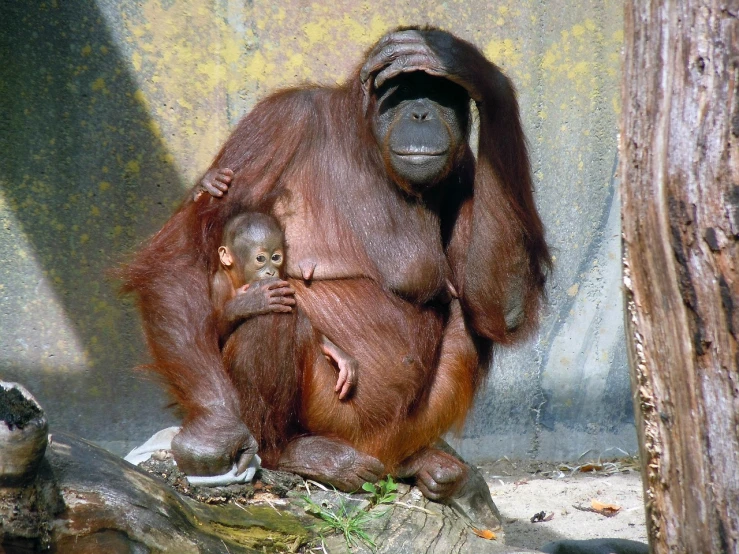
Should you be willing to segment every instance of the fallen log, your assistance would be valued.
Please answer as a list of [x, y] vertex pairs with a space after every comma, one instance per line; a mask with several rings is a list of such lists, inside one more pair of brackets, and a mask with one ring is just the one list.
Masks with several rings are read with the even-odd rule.
[[[82, 439], [62, 433], [53, 433], [38, 469], [21, 483], [15, 480], [0, 483], [0, 554], [50, 551], [60, 554], [163, 552], [177, 554], [201, 553], [310, 552], [345, 553], [351, 543], [353, 552], [404, 553], [420, 552], [437, 553], [471, 552], [494, 554], [528, 552], [502, 544], [502, 536], [478, 537], [454, 509], [425, 499], [417, 489], [400, 483], [393, 502], [373, 506], [371, 493], [344, 494], [289, 474], [260, 470], [254, 484], [214, 488], [206, 494], [193, 490], [179, 491], [187, 482], [177, 484], [176, 465], [164, 455], [151, 474]], [[340, 517], [339, 528], [322, 525], [331, 512]]]

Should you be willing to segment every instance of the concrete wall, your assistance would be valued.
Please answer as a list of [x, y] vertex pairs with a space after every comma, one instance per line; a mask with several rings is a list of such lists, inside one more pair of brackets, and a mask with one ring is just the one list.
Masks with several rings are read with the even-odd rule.
[[581, 0], [577, 3], [507, 0], [494, 4], [477, 0], [434, 2], [336, 0], [332, 2], [219, 0], [49, 0], [44, 2], [12, 0], [0, 8], [0, 358], [0, 378], [22, 381], [49, 411], [52, 428], [72, 431], [120, 452], [176, 419], [157, 385], [131, 368], [147, 360], [139, 323], [130, 301], [117, 298], [115, 284], [104, 273], [165, 221], [241, 115], [273, 89], [305, 81], [335, 83], [350, 73], [368, 46], [389, 29], [400, 24], [427, 23], [442, 26], [477, 44], [517, 82], [536, 178], [537, 198], [557, 260], [541, 332], [528, 345], [499, 352], [488, 384], [458, 446], [474, 460], [508, 455], [571, 460], [589, 448], [602, 452], [613, 446], [634, 451], [635, 443], [623, 339], [619, 270], [619, 209], [614, 184], [622, 11], [619, 2]]

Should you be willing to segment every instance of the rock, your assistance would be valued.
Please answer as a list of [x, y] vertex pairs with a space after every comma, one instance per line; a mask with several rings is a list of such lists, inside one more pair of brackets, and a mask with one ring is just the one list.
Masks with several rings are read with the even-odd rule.
[[43, 458], [48, 439], [48, 426], [46, 416], [35, 398], [23, 386], [13, 383], [0, 381], [0, 486], [20, 485], [33, 480]]

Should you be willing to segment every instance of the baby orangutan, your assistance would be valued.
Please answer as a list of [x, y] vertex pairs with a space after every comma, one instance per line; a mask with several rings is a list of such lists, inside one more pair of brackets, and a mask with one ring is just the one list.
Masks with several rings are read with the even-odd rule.
[[299, 433], [298, 419], [303, 370], [314, 362], [318, 346], [325, 356], [336, 364], [339, 373], [335, 389], [341, 401], [349, 397], [357, 381], [357, 362], [327, 338], [314, 330], [305, 316], [297, 309], [293, 290], [283, 278], [284, 258], [284, 236], [276, 221], [265, 214], [246, 212], [231, 218], [226, 225], [218, 252], [221, 265], [211, 280], [211, 295], [225, 364], [240, 395], [242, 419], [259, 444], [259, 452], [266, 467], [275, 467], [284, 444]]

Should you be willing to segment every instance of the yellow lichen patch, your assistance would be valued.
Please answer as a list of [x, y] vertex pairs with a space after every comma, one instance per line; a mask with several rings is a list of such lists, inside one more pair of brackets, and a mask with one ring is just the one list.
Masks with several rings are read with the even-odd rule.
[[604, 55], [604, 51], [615, 50], [619, 47], [622, 34], [613, 33], [607, 38], [603, 30], [593, 19], [586, 19], [560, 32], [560, 40], [552, 43], [543, 54], [540, 65], [543, 72], [544, 79], [551, 85], [564, 80], [568, 81], [576, 93], [576, 99], [591, 103], [599, 97], [603, 86], [602, 79], [604, 73], [616, 77], [618, 70], [618, 56]]
[[[254, 17], [260, 23], [258, 35], [266, 37], [282, 37], [278, 45], [262, 42], [263, 47], [258, 50], [262, 59], [253, 60], [254, 64], [272, 64], [274, 71], [261, 73], [259, 83], [248, 83], [246, 91], [271, 89], [308, 80], [321, 83], [334, 83], [343, 81], [359, 61], [367, 47], [389, 29], [390, 24], [380, 15], [366, 4], [356, 4], [340, 0], [339, 5], [328, 5], [321, 3], [312, 3], [308, 9], [283, 11], [267, 5], [254, 6]], [[294, 36], [284, 36], [283, 28], [290, 28], [299, 30]], [[399, 24], [406, 23], [401, 13], [395, 21]], [[295, 55], [303, 57], [299, 66], [296, 62]], [[252, 52], [248, 57], [256, 57], [258, 53]]]
[[612, 97], [611, 101], [612, 107], [616, 116], [620, 116], [621, 112], [621, 100], [619, 95], [615, 93]]
[[263, 54], [258, 51], [252, 55], [248, 64], [246, 68], [246, 72], [249, 77], [256, 79], [262, 78], [267, 64]]
[[137, 102], [141, 105], [146, 108], [148, 106], [148, 102], [145, 95], [142, 90], [139, 89], [134, 92], [133, 96], [136, 101]]
[[303, 32], [309, 41], [309, 45], [312, 45], [320, 41], [325, 41], [328, 35], [326, 21], [320, 21], [307, 23], [303, 26]]
[[221, 61], [215, 60], [210, 60], [196, 65], [199, 76], [198, 82], [202, 84], [207, 88], [214, 91], [219, 85], [225, 85], [225, 80], [228, 74], [228, 68]]
[[484, 49], [485, 56], [491, 61], [506, 70], [515, 70], [520, 65], [521, 57], [520, 46], [515, 43], [511, 38], [501, 39], [497, 39], [491, 40]]
[[157, 138], [161, 138], [162, 134], [161, 129], [158, 123], [155, 119], [150, 119], [147, 123], [149, 129], [153, 136]]
[[[127, 13], [123, 19], [132, 49], [129, 62], [136, 73], [139, 88], [134, 99], [147, 108], [153, 123], [145, 124], [162, 143], [162, 148], [172, 153], [188, 181], [203, 169], [196, 166], [197, 153], [204, 151], [211, 157], [230, 129], [225, 110], [213, 110], [214, 105], [226, 105], [226, 94], [238, 94], [245, 80], [244, 42], [229, 25], [226, 18], [209, 4], [199, 0], [182, 0], [174, 7], [167, 0], [151, 0], [140, 4], [134, 13]], [[216, 133], [204, 133], [204, 125], [215, 120], [218, 124]]]
[[377, 41], [384, 33], [388, 31], [388, 23], [382, 19], [379, 15], [374, 15], [370, 21], [367, 34], [368, 43], [371, 44]]
[[91, 87], [93, 92], [103, 92], [109, 95], [109, 91], [107, 88], [104, 77], [100, 77], [93, 81]]
[[235, 39], [231, 38], [226, 38], [223, 42], [220, 52], [222, 58], [225, 63], [230, 64], [238, 62], [241, 55], [241, 49], [239, 43]]
[[139, 173], [140, 171], [140, 165], [138, 161], [136, 160], [132, 160], [126, 163], [125, 169], [127, 172], [134, 173]]
[[177, 101], [178, 105], [188, 110], [192, 110], [193, 109], [193, 105], [189, 102], [184, 99], [178, 97]]
[[288, 67], [297, 68], [301, 67], [304, 62], [304, 58], [303, 54], [299, 53], [295, 53], [290, 56], [287, 63]]

